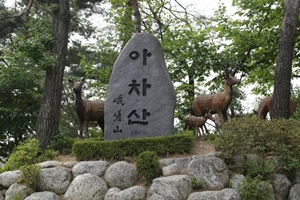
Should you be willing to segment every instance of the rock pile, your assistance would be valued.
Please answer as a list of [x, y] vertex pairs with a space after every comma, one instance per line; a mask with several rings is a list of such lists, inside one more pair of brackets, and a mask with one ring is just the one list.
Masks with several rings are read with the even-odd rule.
[[[64, 163], [56, 161], [49, 161], [37, 164], [41, 167], [36, 192], [29, 194], [27, 187], [16, 182], [22, 174], [21, 170], [3, 172], [0, 176], [0, 200], [9, 200], [17, 195], [26, 200], [57, 200], [61, 199], [70, 200], [140, 200], [144, 199], [149, 200], [191, 200], [204, 199], [241, 200], [238, 185], [242, 182], [245, 177], [240, 174], [230, 177], [227, 167], [224, 161], [213, 154], [207, 156], [195, 156], [183, 158], [167, 158], [160, 160], [162, 168], [162, 176], [153, 180], [152, 184], [148, 186], [143, 185], [141, 181], [143, 179], [138, 175], [135, 164], [122, 161], [111, 163], [102, 160], [96, 161], [68, 162]], [[292, 183], [284, 174], [274, 174], [271, 186], [274, 195], [274, 199], [285, 199], [294, 200], [299, 199], [300, 189], [300, 183]], [[202, 191], [195, 191], [192, 186], [193, 181], [201, 183]], [[295, 180], [300, 180], [300, 177], [295, 177]]]

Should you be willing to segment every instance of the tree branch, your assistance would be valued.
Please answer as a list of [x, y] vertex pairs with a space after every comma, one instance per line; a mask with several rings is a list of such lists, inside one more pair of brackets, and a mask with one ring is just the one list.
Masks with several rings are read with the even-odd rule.
[[139, 9], [138, 3], [137, 0], [130, 0], [127, 2], [129, 6], [132, 6], [134, 12], [135, 22], [135, 33], [140, 33], [141, 31], [141, 15]]
[[23, 23], [28, 21], [29, 19], [29, 14], [34, 2], [34, 0], [29, 0], [29, 2], [27, 6], [18, 14], [16, 15], [8, 16], [6, 15], [0, 18], [0, 38], [4, 37], [8, 34], [12, 32], [14, 28], [16, 28], [22, 25]]

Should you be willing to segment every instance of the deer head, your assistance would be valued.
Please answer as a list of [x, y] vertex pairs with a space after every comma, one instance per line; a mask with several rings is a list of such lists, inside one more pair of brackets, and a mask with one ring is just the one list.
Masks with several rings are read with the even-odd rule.
[[81, 82], [74, 82], [73, 80], [69, 80], [69, 83], [71, 87], [72, 87], [75, 94], [77, 94], [81, 93], [82, 89], [82, 85], [84, 85], [85, 81], [86, 80], [82, 77], [80, 81]]
[[224, 77], [226, 85], [231, 86], [235, 85], [240, 83], [240, 80], [235, 77], [235, 73], [237, 72], [238, 66], [234, 66], [236, 67], [232, 70], [228, 70], [227, 66], [226, 68], [225, 66], [225, 73]]
[[206, 120], [209, 119], [213, 121], [214, 123], [215, 119], [212, 115], [211, 110], [209, 110], [204, 116], [204, 117]]

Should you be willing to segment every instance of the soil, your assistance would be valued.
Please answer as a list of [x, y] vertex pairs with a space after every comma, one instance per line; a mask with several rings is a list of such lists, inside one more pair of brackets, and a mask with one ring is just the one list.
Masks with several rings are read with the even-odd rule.
[[[165, 158], [175, 158], [186, 157], [190, 157], [194, 155], [201, 155], [203, 156], [211, 152], [215, 152], [215, 149], [213, 145], [207, 141], [202, 140], [198, 140], [196, 141], [195, 141], [194, 145], [190, 153], [182, 154], [171, 154], [160, 156], [160, 159]], [[59, 161], [64, 162], [72, 162], [77, 160], [71, 155], [60, 155], [58, 159]], [[127, 157], [126, 160], [130, 162], [134, 162], [135, 158], [131, 157]]]

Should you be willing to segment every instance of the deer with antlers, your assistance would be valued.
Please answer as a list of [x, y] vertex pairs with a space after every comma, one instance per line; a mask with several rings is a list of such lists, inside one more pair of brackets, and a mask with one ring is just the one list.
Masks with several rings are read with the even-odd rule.
[[[266, 119], [268, 112], [271, 118], [272, 110], [272, 105], [273, 97], [267, 97], [263, 99], [262, 99], [258, 107], [257, 116], [257, 118], [262, 119]], [[289, 115], [293, 115], [294, 112], [296, 108], [296, 103], [292, 98], [290, 101]]]
[[[209, 119], [213, 121], [214, 123], [215, 119], [212, 115], [210, 111], [208, 113], [204, 113], [206, 114], [202, 117], [197, 117], [193, 115], [191, 115], [185, 118], [185, 123], [184, 130], [186, 130], [188, 128], [195, 128], [195, 132], [196, 136], [200, 136], [205, 134], [204, 133], [203, 127], [207, 120]], [[201, 128], [201, 132], [200, 133], [199, 127]]]
[[193, 100], [192, 105], [192, 109], [195, 115], [198, 116], [203, 116], [209, 111], [209, 109], [212, 114], [216, 114], [217, 113], [220, 119], [221, 123], [221, 125], [224, 125], [224, 121], [227, 120], [227, 110], [232, 100], [233, 93], [232, 90], [232, 86], [241, 83], [239, 82], [241, 81], [234, 77], [235, 71], [236, 73], [237, 67], [233, 72], [229, 73], [226, 69], [224, 91], [218, 93], [212, 94], [201, 94], [199, 95]]
[[104, 130], [104, 104], [105, 102], [101, 100], [97, 100], [93, 101], [92, 100], [82, 99], [82, 84], [83, 86], [85, 82], [85, 78], [81, 78], [80, 82], [74, 82], [73, 80], [69, 80], [69, 84], [73, 89], [74, 94], [75, 92], [75, 109], [78, 116], [79, 122], [79, 126], [80, 136], [83, 136], [83, 125], [85, 121], [85, 132], [84, 132], [86, 139], [88, 136], [88, 129], [89, 123], [93, 121], [97, 121], [98, 124], [101, 128], [103, 132]]

